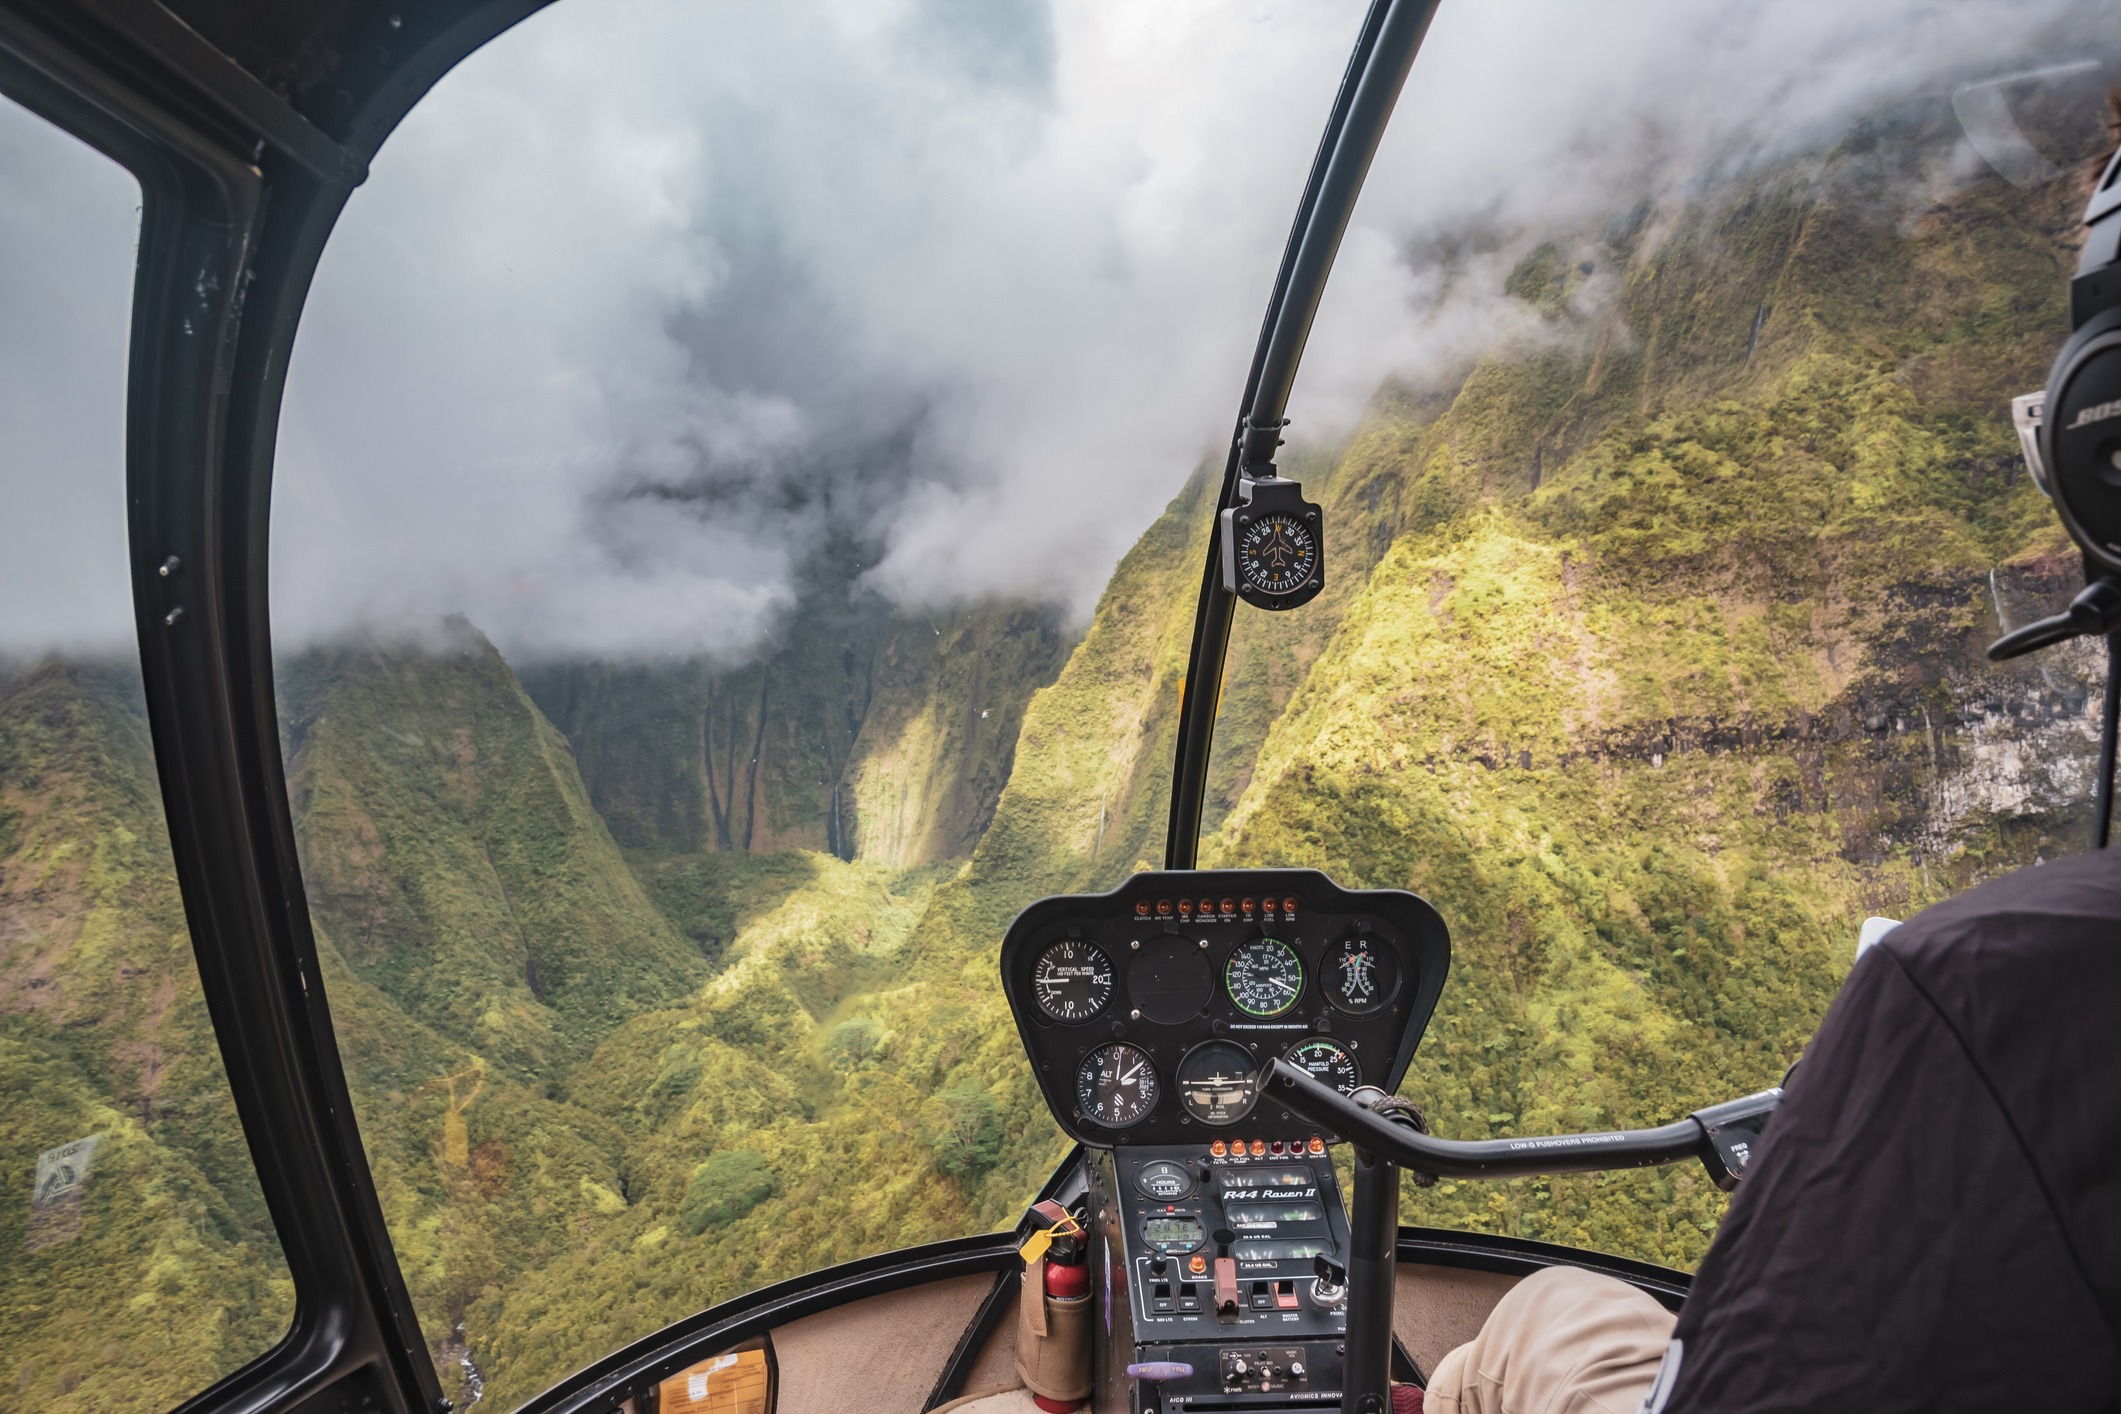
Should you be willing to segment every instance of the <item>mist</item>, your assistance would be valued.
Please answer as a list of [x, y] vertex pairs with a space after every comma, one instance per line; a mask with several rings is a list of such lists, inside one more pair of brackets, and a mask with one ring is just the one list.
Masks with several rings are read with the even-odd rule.
[[[515, 658], [742, 657], [773, 629], [806, 562], [837, 554], [866, 586], [913, 610], [999, 595], [1045, 600], [1085, 615], [1119, 557], [1205, 458], [1219, 462], [1290, 218], [1362, 9], [1350, 0], [1126, 4], [1113, 0], [793, 0], [777, 5], [567, 0], [502, 36], [449, 75], [385, 146], [327, 249], [293, 354], [276, 471], [272, 611], [283, 647], [465, 614]], [[2070, 56], [2083, 4], [1793, 0], [1744, 10], [1698, 0], [1445, 2], [1431, 30], [1348, 236], [1290, 409], [1298, 436], [1326, 442], [1346, 432], [1384, 378], [1437, 378], [1528, 322], [1500, 290], [1508, 267], [1537, 240], [1832, 142], [1878, 105]], [[0, 648], [20, 651], [129, 633], [124, 601], [90, 612], [78, 545], [109, 540], [119, 501], [124, 279], [109, 251], [131, 243], [101, 158], [45, 151], [12, 113], [0, 127], [0, 367], [7, 370]], [[1971, 150], [1949, 155], [1939, 181], [1981, 171]], [[1479, 252], [1447, 271], [1431, 254], [1447, 245]]]

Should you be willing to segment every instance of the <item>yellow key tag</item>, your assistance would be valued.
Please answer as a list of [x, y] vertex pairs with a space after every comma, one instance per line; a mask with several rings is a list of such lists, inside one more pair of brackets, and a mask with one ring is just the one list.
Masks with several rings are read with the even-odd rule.
[[1053, 1233], [1049, 1230], [1040, 1230], [1033, 1233], [1019, 1250], [1019, 1255], [1028, 1266], [1042, 1259], [1053, 1240]]

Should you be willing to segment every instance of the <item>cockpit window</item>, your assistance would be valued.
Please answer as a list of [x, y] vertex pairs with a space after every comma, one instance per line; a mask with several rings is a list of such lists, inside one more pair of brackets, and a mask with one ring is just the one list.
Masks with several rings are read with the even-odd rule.
[[[1908, 44], [1866, 15], [1742, 25], [1709, 48], [1636, 12], [1586, 11], [1530, 47], [1500, 39], [1500, 11], [1443, 7], [1373, 172], [1299, 381], [1282, 469], [1326, 508], [1326, 589], [1309, 607], [1281, 616], [1239, 609], [1215, 740], [1201, 864], [1313, 866], [1352, 888], [1410, 887], [1437, 905], [1453, 930], [1452, 978], [1404, 1087], [1441, 1135], [1470, 1139], [1663, 1122], [1725, 1092], [1775, 1085], [1811, 1035], [1871, 914], [1898, 918], [2009, 868], [2084, 848], [2103, 665], [2095, 645], [2031, 665], [1985, 662], [1990, 640], [2066, 603], [2082, 582], [2076, 559], [2016, 453], [2010, 397], [2040, 384], [2062, 333], [2077, 217], [2103, 152], [2111, 63], [2036, 25], [2009, 54], [1983, 51], [1986, 24]], [[1724, 1202], [1696, 1172], [1673, 1170], [1407, 1191], [1405, 1221], [1539, 1238], [1688, 1267], [1705, 1252]], [[1624, 82], [1589, 52], [1625, 58]]]
[[[1011, 916], [1041, 894], [1110, 887], [1163, 859], [1177, 705], [1224, 432], [1265, 287], [1361, 10], [1350, 0], [1304, 19], [1016, 5], [698, 7], [569, 0], [473, 55], [392, 136], [331, 240], [294, 351], [276, 468], [272, 579], [278, 698], [305, 885], [359, 1124], [412, 1298], [452, 1399], [511, 1407], [599, 1355], [764, 1283], [873, 1252], [1012, 1224], [1066, 1149], [1012, 1036], [993, 958]], [[1254, 205], [1238, 168], [1273, 194]]]
[[130, 590], [125, 463], [126, 355], [141, 190], [121, 168], [12, 103], [0, 103], [0, 525], [0, 1391], [0, 1404], [54, 1411], [154, 1411], [173, 1407], [268, 1351], [289, 1327], [296, 1297], [238, 1120], [198, 975], [172, 858], [143, 696]]

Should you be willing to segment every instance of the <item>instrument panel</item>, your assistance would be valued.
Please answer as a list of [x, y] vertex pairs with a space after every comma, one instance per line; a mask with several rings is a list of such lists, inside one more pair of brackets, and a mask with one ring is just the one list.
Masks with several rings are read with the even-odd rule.
[[1347, 891], [1312, 870], [1224, 870], [1139, 873], [1108, 895], [1058, 896], [1031, 905], [1015, 920], [1004, 939], [1000, 959], [1005, 993], [1048, 1105], [1072, 1138], [1096, 1147], [1206, 1143], [1261, 1155], [1298, 1152], [1314, 1140], [1308, 1125], [1260, 1101], [1262, 1073], [1273, 1058], [1285, 1057], [1346, 1094], [1365, 1084], [1395, 1089], [1440, 995], [1449, 959], [1448, 931], [1438, 913], [1417, 895], [1397, 890]]

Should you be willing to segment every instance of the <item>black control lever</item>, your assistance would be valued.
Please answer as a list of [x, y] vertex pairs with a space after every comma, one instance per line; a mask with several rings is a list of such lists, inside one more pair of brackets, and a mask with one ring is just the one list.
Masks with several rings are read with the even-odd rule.
[[1736, 1105], [1757, 1116], [1746, 1144], [1747, 1155], [1782, 1093], [1778, 1088], [1708, 1109], [1679, 1121], [1652, 1129], [1556, 1136], [1466, 1141], [1442, 1140], [1396, 1123], [1347, 1098], [1287, 1061], [1276, 1059], [1270, 1069], [1270, 1084], [1280, 1103], [1363, 1149], [1401, 1165], [1446, 1177], [1489, 1179], [1654, 1166], [1699, 1157], [1713, 1174], [1741, 1169], [1745, 1155], [1721, 1156], [1712, 1137], [1718, 1127], [1734, 1129], [1737, 1121], [1724, 1115]]
[[1706, 1143], [1698, 1154], [1718, 1187], [1727, 1192], [1735, 1190], [1767, 1124], [1782, 1097], [1782, 1089], [1776, 1088], [1694, 1112], [1689, 1118], [1702, 1126]]
[[[1350, 1141], [1356, 1149], [1347, 1286], [1347, 1331], [1342, 1414], [1384, 1414], [1389, 1398], [1388, 1377], [1400, 1167], [1459, 1178], [1498, 1178], [1650, 1166], [1692, 1158], [1700, 1158], [1722, 1188], [1734, 1187], [1783, 1092], [1778, 1088], [1699, 1111], [1683, 1120], [1654, 1129], [1533, 1138], [1459, 1142], [1438, 1139], [1412, 1128], [1412, 1118], [1384, 1107], [1391, 1098], [1376, 1090], [1379, 1109], [1346, 1097], [1283, 1059], [1269, 1067], [1269, 1084], [1280, 1104]], [[1320, 1281], [1326, 1278], [1330, 1264], [1320, 1262]]]
[[2121, 626], [2121, 583], [2110, 577], [2102, 576], [2092, 580], [2063, 613], [2033, 622], [2007, 634], [1989, 646], [1985, 655], [1992, 661], [2004, 661], [2073, 638], [2111, 633]]

